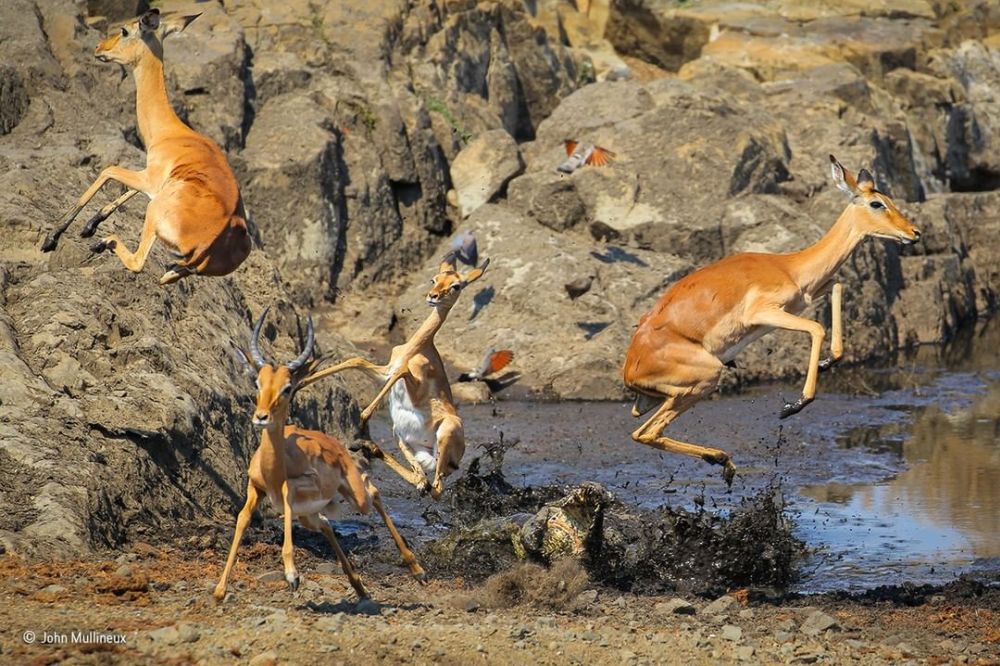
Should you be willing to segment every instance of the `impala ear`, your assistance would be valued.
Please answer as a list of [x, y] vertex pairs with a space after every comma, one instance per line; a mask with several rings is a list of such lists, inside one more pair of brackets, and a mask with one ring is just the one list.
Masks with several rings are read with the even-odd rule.
[[875, 189], [875, 182], [871, 173], [866, 169], [861, 169], [857, 178], [857, 185], [860, 190], [869, 191]]
[[164, 29], [163, 32], [163, 38], [171, 34], [183, 31], [187, 26], [201, 15], [201, 13], [190, 15], [172, 16], [163, 22]]
[[470, 283], [480, 278], [484, 273], [490, 262], [489, 258], [486, 258], [480, 266], [469, 271], [463, 276], [463, 281], [466, 283]]
[[456, 272], [456, 255], [454, 251], [450, 251], [442, 258], [442, 262], [439, 267], [439, 273], [452, 272]]
[[858, 193], [857, 183], [855, 179], [841, 164], [832, 154], [830, 156], [832, 177], [835, 184], [840, 190], [852, 197], [856, 196]]
[[159, 28], [160, 22], [160, 14], [159, 10], [154, 8], [147, 11], [140, 16], [139, 21], [139, 27], [142, 32], [154, 32]]

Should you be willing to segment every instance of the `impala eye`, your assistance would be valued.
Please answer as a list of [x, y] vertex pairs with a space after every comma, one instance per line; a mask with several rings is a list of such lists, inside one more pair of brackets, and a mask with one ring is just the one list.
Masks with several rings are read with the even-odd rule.
[[121, 30], [121, 36], [124, 37], [128, 37], [129, 33], [126, 27], [123, 27], [119, 30]]
[[291, 384], [286, 384], [281, 390], [281, 395], [287, 395], [291, 392], [291, 388], [292, 388]]
[[882, 202], [877, 200], [872, 200], [869, 205], [872, 209], [877, 210], [883, 209], [886, 207], [885, 206]]

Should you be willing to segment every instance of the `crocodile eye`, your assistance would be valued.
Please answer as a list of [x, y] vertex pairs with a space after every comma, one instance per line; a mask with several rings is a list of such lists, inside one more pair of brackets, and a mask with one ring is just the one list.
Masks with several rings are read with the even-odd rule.
[[869, 205], [872, 209], [876, 210], [880, 210], [885, 208], [884, 204], [880, 201], [876, 200], [872, 200]]

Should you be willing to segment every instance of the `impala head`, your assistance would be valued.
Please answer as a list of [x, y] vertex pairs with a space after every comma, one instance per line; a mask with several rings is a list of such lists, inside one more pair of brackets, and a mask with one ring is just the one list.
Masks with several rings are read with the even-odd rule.
[[287, 364], [281, 365], [267, 361], [259, 348], [259, 337], [269, 308], [266, 308], [255, 325], [250, 341], [249, 353], [241, 350], [247, 363], [257, 370], [257, 391], [256, 406], [253, 417], [253, 425], [264, 428], [274, 424], [283, 425], [286, 418], [292, 396], [299, 383], [315, 366], [317, 362], [309, 362], [313, 352], [315, 339], [312, 317], [308, 318], [307, 339], [302, 353], [295, 359]]
[[454, 305], [463, 289], [470, 283], [480, 278], [489, 264], [489, 259], [485, 259], [481, 265], [462, 274], [457, 271], [454, 256], [449, 253], [441, 265], [438, 273], [432, 280], [433, 285], [426, 298], [428, 305], [435, 307], [442, 307], [449, 309]]
[[838, 162], [834, 156], [830, 155], [833, 180], [837, 187], [852, 198], [849, 210], [853, 209], [855, 221], [863, 228], [864, 234], [906, 243], [911, 243], [919, 240], [921, 233], [917, 227], [910, 223], [889, 197], [877, 189], [873, 177], [866, 169], [862, 169], [855, 178]]
[[102, 62], [112, 62], [123, 65], [135, 65], [148, 51], [162, 59], [162, 41], [167, 35], [181, 31], [201, 14], [162, 18], [158, 9], [150, 9], [139, 17], [123, 24], [118, 24], [105, 39], [100, 42], [95, 50], [95, 57]]

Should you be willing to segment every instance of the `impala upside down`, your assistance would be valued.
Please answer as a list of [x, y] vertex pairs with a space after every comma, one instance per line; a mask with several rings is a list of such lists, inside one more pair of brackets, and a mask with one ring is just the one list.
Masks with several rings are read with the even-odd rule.
[[323, 533], [333, 548], [350, 583], [360, 597], [367, 598], [367, 592], [347, 556], [340, 546], [328, 521], [338, 515], [341, 500], [366, 515], [373, 504], [388, 529], [410, 571], [418, 580], [422, 580], [424, 572], [383, 506], [378, 489], [370, 480], [367, 469], [361, 469], [342, 442], [321, 432], [286, 424], [291, 401], [294, 394], [322, 361], [308, 362], [313, 353], [314, 335], [313, 324], [310, 317], [306, 345], [300, 356], [286, 365], [272, 364], [265, 359], [259, 348], [259, 336], [267, 313], [266, 309], [256, 324], [250, 342], [250, 353], [240, 350], [249, 366], [257, 369], [257, 396], [253, 422], [261, 431], [261, 442], [249, 465], [246, 503], [238, 515], [234, 537], [222, 576], [214, 591], [216, 600], [224, 599], [229, 575], [245, 530], [261, 496], [266, 496], [274, 507], [282, 512], [284, 523], [283, 563], [286, 580], [293, 591], [299, 586], [299, 576], [293, 560], [292, 522], [295, 518], [306, 528]]
[[[433, 285], [427, 297], [427, 303], [433, 308], [427, 319], [404, 344], [394, 347], [388, 365], [377, 365], [359, 357], [353, 358], [315, 373], [301, 383], [304, 385], [346, 369], [360, 370], [383, 382], [383, 387], [361, 415], [362, 423], [366, 423], [388, 394], [393, 427], [400, 449], [410, 466], [409, 470], [389, 454], [376, 447], [374, 453], [399, 475], [420, 490], [429, 490], [434, 499], [438, 499], [443, 491], [443, 479], [458, 469], [465, 450], [464, 428], [455, 406], [444, 365], [433, 341], [464, 288], [482, 276], [489, 263], [488, 258], [478, 267], [463, 274], [457, 272], [453, 253], [449, 253], [433, 280]], [[433, 482], [428, 482], [427, 475], [433, 475]]]
[[94, 253], [112, 249], [129, 271], [138, 272], [142, 270], [155, 239], [159, 238], [169, 249], [175, 261], [160, 279], [160, 284], [169, 284], [189, 275], [221, 276], [231, 273], [247, 258], [251, 248], [244, 206], [235, 178], [223, 153], [213, 141], [189, 128], [175, 114], [169, 102], [164, 81], [162, 40], [168, 35], [182, 30], [199, 15], [180, 16], [162, 20], [158, 10], [152, 8], [99, 43], [95, 51], [96, 59], [133, 67], [136, 81], [136, 106], [139, 134], [147, 151], [146, 168], [139, 172], [116, 166], [107, 167], [43, 242], [42, 251], [55, 250], [59, 238], [83, 208], [109, 180], [119, 181], [130, 189], [90, 218], [81, 232], [82, 237], [92, 237], [101, 221], [140, 191], [150, 198], [138, 247], [135, 253], [128, 251], [119, 235], [110, 235], [92, 246]]
[[[635, 441], [666, 451], [693, 456], [724, 466], [724, 479], [730, 485], [736, 469], [726, 451], [678, 441], [661, 434], [674, 419], [716, 388], [722, 369], [750, 343], [777, 328], [804, 332], [811, 336], [811, 353], [803, 393], [796, 402], [784, 404], [781, 419], [796, 413], [815, 398], [818, 371], [830, 368], [843, 354], [841, 309], [842, 285], [833, 281], [838, 269], [864, 237], [873, 236], [911, 243], [920, 238], [920, 231], [906, 219], [889, 197], [876, 189], [871, 173], [862, 169], [856, 179], [831, 155], [833, 183], [850, 197], [850, 202], [831, 229], [817, 243], [799, 252], [787, 254], [746, 253], [731, 256], [693, 272], [674, 284], [641, 320], [627, 352], [623, 370], [624, 385], [638, 393], [632, 413], [638, 417], [659, 405], [653, 416], [631, 434]], [[826, 331], [819, 323], [798, 316], [812, 301], [831, 291], [832, 325], [831, 358], [819, 361]]]

